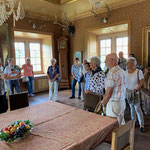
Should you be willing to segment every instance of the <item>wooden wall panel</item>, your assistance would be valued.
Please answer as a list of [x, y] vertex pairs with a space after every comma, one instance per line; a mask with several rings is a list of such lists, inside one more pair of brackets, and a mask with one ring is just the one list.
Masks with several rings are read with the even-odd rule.
[[95, 28], [99, 27], [99, 28], [107, 26], [114, 24], [116, 24], [120, 22], [131, 21], [131, 52], [134, 53], [139, 63], [143, 62], [142, 61], [142, 28], [146, 26], [150, 26], [150, 1], [148, 0], [143, 2], [142, 2], [124, 7], [116, 9], [111, 11], [111, 15], [107, 24], [101, 23], [93, 16], [82, 19], [75, 21], [76, 31], [76, 36], [73, 38], [71, 38], [70, 49], [71, 53], [70, 54], [69, 52], [71, 60], [70, 65], [70, 68], [72, 63], [73, 65], [73, 56], [75, 51], [84, 51], [84, 56], [86, 56], [87, 47], [86, 45], [87, 41], [86, 32], [88, 29]]

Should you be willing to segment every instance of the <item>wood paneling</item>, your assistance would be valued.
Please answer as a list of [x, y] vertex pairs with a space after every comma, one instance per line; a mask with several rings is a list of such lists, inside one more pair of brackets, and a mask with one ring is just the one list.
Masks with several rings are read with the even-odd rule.
[[150, 18], [149, 20], [150, 14], [150, 4], [149, 0], [143, 2], [116, 9], [111, 11], [111, 15], [109, 19], [107, 24], [100, 23], [100, 22], [96, 20], [94, 16], [78, 20], [75, 22], [76, 28], [76, 36], [73, 38], [71, 38], [71, 42], [70, 45], [71, 51], [70, 55], [71, 59], [71, 64], [73, 64], [73, 55], [75, 51], [84, 51], [84, 57], [86, 56], [87, 46], [87, 37], [86, 32], [88, 29], [95, 28], [95, 27], [100, 28], [117, 24], [123, 22], [121, 23], [129, 22], [130, 20], [131, 25], [129, 28], [129, 29], [131, 32], [129, 37], [129, 41], [132, 43], [129, 43], [131, 49], [131, 53], [134, 53], [139, 63], [141, 63], [142, 57], [142, 27], [149, 26], [150, 24]]

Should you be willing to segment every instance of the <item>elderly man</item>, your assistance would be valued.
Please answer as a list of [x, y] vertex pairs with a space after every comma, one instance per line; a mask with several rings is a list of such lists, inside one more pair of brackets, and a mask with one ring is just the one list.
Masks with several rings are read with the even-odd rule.
[[[20, 93], [21, 91], [21, 89], [18, 76], [17, 75], [20, 75], [21, 71], [20, 67], [19, 67], [16, 65], [14, 65], [14, 59], [10, 58], [12, 59], [9, 59], [9, 65], [7, 66], [6, 67], [4, 71], [4, 78], [7, 78], [8, 83], [8, 87], [9, 87], [10, 94], [14, 94], [14, 88], [15, 88], [17, 93]], [[8, 79], [8, 77], [14, 77], [16, 76], [16, 78], [10, 79]]]
[[119, 54], [119, 62], [118, 63], [120, 67], [124, 70], [126, 70], [126, 66], [127, 60], [122, 56], [124, 55], [122, 51], [120, 51]]
[[3, 79], [12, 80], [10, 79], [20, 78], [21, 76], [22, 75], [11, 76], [13, 77], [8, 77], [4, 78], [6, 77], [2, 74], [0, 76], [0, 114], [3, 113], [5, 113], [6, 112], [8, 108], [8, 104], [6, 96], [6, 95], [5, 80]]
[[106, 64], [110, 69], [108, 77], [106, 80], [106, 92], [103, 99], [102, 104], [105, 105], [107, 104], [106, 109], [106, 115], [110, 117], [113, 117], [118, 119], [119, 125], [121, 125], [125, 124], [124, 117], [124, 113], [126, 106], [125, 102], [126, 86], [126, 76], [124, 71], [118, 65], [118, 58], [116, 54], [114, 53], [107, 55], [106, 60]]

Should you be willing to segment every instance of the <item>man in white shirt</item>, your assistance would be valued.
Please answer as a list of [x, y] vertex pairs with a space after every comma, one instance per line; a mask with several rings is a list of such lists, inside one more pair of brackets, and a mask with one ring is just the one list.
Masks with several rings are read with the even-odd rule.
[[106, 110], [106, 114], [107, 116], [117, 118], [119, 125], [121, 125], [125, 124], [124, 117], [124, 113], [126, 106], [125, 102], [126, 88], [126, 75], [123, 69], [121, 69], [118, 65], [118, 58], [116, 54], [114, 53], [107, 55], [106, 59], [106, 63], [107, 65], [110, 69], [108, 77], [106, 80], [106, 92], [104, 96], [103, 102], [102, 102], [105, 106], [107, 103]]
[[[4, 78], [13, 77], [14, 77], [20, 74], [21, 70], [17, 65], [14, 65], [14, 59], [10, 58], [12, 59], [9, 59], [9, 65], [7, 66], [6, 67], [4, 71]], [[17, 78], [13, 78], [15, 79], [6, 80], [8, 81], [8, 85], [10, 93], [10, 94], [14, 94], [14, 87], [16, 89], [17, 93], [20, 93], [21, 91], [20, 82], [19, 84], [19, 79]]]

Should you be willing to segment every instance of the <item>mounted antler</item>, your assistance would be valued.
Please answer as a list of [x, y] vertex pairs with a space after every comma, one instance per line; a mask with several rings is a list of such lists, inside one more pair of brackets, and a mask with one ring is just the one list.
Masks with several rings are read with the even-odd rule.
[[75, 34], [75, 26], [72, 24], [73, 23], [68, 21], [66, 16], [65, 15], [61, 17], [61, 19], [63, 23], [63, 24], [58, 22], [57, 16], [55, 16], [55, 22], [54, 20], [53, 24], [56, 24], [60, 26], [64, 29], [67, 30], [68, 34], [70, 35], [71, 34], [74, 38]]
[[93, 15], [94, 13], [94, 15], [97, 19], [98, 20], [101, 22], [107, 23], [108, 20], [110, 15], [110, 11], [109, 7], [105, 2], [105, 7], [107, 10], [107, 16], [106, 17], [102, 17], [95, 12], [92, 6], [92, 10], [90, 10]]

